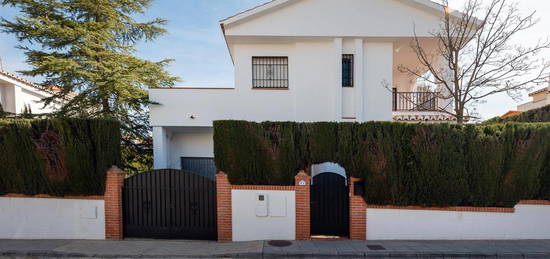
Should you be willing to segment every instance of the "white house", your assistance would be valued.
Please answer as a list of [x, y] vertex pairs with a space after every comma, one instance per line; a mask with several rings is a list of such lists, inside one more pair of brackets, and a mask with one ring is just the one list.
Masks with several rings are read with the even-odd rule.
[[449, 121], [451, 117], [437, 111], [439, 107], [447, 107], [447, 100], [438, 100], [435, 93], [418, 90], [417, 79], [398, 71], [399, 64], [410, 67], [420, 66], [416, 56], [410, 48], [410, 44], [416, 33], [425, 48], [436, 48], [437, 40], [429, 33], [439, 28], [441, 19], [449, 9], [427, 0], [275, 0], [225, 19], [219, 23], [235, 68], [235, 83], [233, 88], [154, 88], [149, 90], [151, 101], [158, 103], [150, 107], [151, 124], [153, 128], [155, 168], [168, 168], [194, 170], [213, 170], [213, 121], [229, 119], [256, 121], [298, 121], [302, 122], [325, 121], [355, 122], [400, 120], [407, 121]]
[[50, 97], [52, 94], [43, 87], [36, 84], [11, 73], [1, 70], [0, 71], [0, 103], [4, 111], [14, 114], [18, 114], [22, 112], [28, 107], [33, 114], [40, 114], [52, 112], [55, 105], [44, 107], [42, 100], [44, 98]]
[[540, 89], [536, 91], [529, 93], [529, 95], [532, 99], [532, 101], [522, 104], [517, 107], [518, 111], [523, 112], [534, 109], [540, 108], [545, 106], [550, 105], [550, 83], [549, 86], [545, 88]]

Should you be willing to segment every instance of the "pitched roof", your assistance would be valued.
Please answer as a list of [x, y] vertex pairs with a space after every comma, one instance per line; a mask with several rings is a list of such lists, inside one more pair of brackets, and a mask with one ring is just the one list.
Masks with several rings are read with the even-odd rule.
[[529, 93], [529, 96], [532, 96], [539, 93], [546, 92], [550, 92], [550, 87], [547, 87], [540, 89], [533, 92]]
[[[47, 86], [40, 85], [28, 80], [21, 77], [15, 74], [0, 69], [0, 75], [2, 75], [26, 85], [36, 89], [44, 93], [50, 94], [54, 94], [58, 93], [62, 91], [62, 88], [58, 86], [52, 85], [45, 85]], [[77, 95], [73, 92], [69, 92], [67, 96], [70, 98], [73, 98]]]
[[3, 75], [11, 79], [19, 82], [33, 87], [40, 90], [44, 90], [42, 86], [35, 84], [35, 83], [25, 79], [12, 73], [0, 69], [0, 75]]
[[[265, 3], [249, 9], [231, 16], [221, 20], [220, 21], [221, 26], [223, 31], [223, 26], [229, 24], [239, 21], [254, 15], [259, 14], [282, 5], [288, 3], [296, 2], [302, 0], [272, 0]], [[425, 7], [432, 10], [441, 12], [445, 11], [445, 6], [439, 4], [429, 0], [398, 0], [398, 1], [411, 3], [420, 6]], [[457, 12], [453, 12], [453, 15], [456, 15]]]
[[506, 113], [500, 116], [500, 118], [504, 118], [513, 116], [518, 115], [522, 113], [521, 111], [509, 110], [511, 111], [509, 111]]

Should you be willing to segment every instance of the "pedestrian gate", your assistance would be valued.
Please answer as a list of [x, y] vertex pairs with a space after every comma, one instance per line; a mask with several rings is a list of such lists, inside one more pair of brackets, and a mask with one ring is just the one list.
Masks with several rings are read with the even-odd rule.
[[210, 239], [215, 240], [217, 236], [216, 211], [216, 185], [214, 180], [191, 172], [171, 169], [151, 171], [133, 176], [124, 181], [123, 192], [123, 214], [124, 236], [138, 238]]
[[311, 188], [311, 235], [317, 235], [340, 236], [348, 236], [349, 232], [349, 192], [346, 183], [346, 178], [340, 175], [333, 173], [322, 173], [313, 177]]

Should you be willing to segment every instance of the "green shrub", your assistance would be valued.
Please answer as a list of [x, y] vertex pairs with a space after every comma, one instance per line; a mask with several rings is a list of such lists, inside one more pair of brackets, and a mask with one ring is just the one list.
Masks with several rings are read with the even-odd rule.
[[24, 119], [0, 119], [0, 194], [15, 193], [32, 195], [37, 194], [62, 195], [103, 195], [105, 186], [105, 172], [112, 165], [119, 165], [120, 157], [120, 128], [117, 122], [106, 120], [69, 119], [36, 120]]
[[328, 122], [314, 123], [276, 122], [257, 123], [241, 121], [215, 121], [214, 126], [214, 143], [215, 161], [218, 168], [227, 173], [231, 184], [291, 185], [295, 174], [300, 170], [308, 170], [310, 165], [323, 162], [336, 162], [346, 169], [348, 175], [365, 179], [365, 199], [368, 203], [385, 205], [464, 206], [512, 206], [522, 199], [550, 199], [550, 124], [522, 124], [518, 123], [481, 125], [415, 124], [380, 122], [356, 123], [334, 123]]
[[486, 121], [485, 123], [495, 123], [518, 122], [530, 122], [534, 123], [539, 122], [550, 122], [550, 105], [548, 105], [540, 108], [527, 111], [520, 114], [504, 118], [496, 117]]

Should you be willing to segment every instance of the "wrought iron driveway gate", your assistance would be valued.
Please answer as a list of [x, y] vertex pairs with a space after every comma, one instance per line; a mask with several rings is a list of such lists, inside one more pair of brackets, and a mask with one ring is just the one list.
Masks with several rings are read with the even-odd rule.
[[191, 172], [171, 169], [155, 170], [136, 175], [125, 180], [123, 190], [124, 236], [137, 238], [210, 239], [215, 240], [217, 236], [216, 213], [216, 185], [214, 180]]

